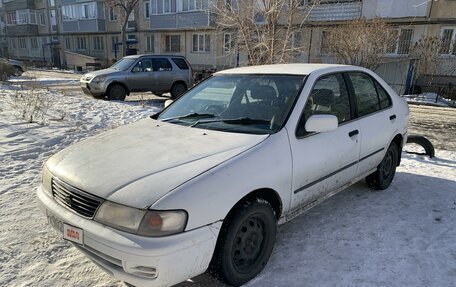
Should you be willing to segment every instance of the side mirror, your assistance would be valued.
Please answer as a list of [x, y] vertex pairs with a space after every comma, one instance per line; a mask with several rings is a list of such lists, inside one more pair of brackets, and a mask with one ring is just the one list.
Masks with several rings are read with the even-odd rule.
[[164, 104], [164, 108], [166, 108], [171, 104], [173, 103], [173, 100], [166, 100]]
[[306, 122], [305, 126], [305, 130], [308, 132], [315, 132], [317, 133], [330, 131], [335, 130], [338, 126], [338, 120], [336, 116], [327, 114], [323, 114], [319, 115], [312, 115]]

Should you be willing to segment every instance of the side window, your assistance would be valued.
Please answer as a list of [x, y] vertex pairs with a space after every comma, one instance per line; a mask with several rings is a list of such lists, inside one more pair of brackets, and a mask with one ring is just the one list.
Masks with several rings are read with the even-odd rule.
[[152, 64], [151, 59], [142, 59], [142, 60], [138, 62], [132, 70], [134, 72], [151, 72], [152, 70]]
[[382, 86], [377, 82], [375, 80], [375, 83], [377, 90], [379, 98], [380, 104], [380, 108], [383, 109], [387, 108], [391, 106], [391, 100], [389, 96]]
[[153, 66], [153, 70], [156, 71], [170, 71], [172, 70], [172, 66], [168, 59], [164, 58], [154, 58], [153, 60], [152, 58]]
[[178, 69], [184, 70], [188, 70], [189, 68], [185, 60], [181, 58], [172, 58], [172, 61], [180, 68]]
[[350, 101], [346, 85], [343, 76], [340, 74], [332, 74], [330, 75], [324, 76], [317, 80], [307, 100], [298, 128], [298, 136], [302, 136], [306, 133], [305, 128], [305, 121], [311, 116], [315, 114], [328, 114], [335, 115], [338, 119], [339, 124], [351, 120]]
[[349, 73], [349, 77], [352, 83], [357, 103], [358, 112], [358, 116], [363, 116], [380, 110], [380, 104], [375, 85], [373, 79], [369, 75], [362, 73]]

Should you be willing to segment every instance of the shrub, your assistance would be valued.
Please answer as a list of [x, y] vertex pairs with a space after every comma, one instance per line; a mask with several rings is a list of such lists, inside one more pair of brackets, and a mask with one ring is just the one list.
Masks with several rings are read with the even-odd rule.
[[14, 74], [15, 70], [13, 66], [6, 61], [2, 60], [0, 60], [0, 81], [6, 81], [10, 76]]

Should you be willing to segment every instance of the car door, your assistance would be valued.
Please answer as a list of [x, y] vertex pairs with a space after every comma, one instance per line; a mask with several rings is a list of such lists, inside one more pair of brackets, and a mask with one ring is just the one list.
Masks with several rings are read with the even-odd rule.
[[149, 84], [154, 85], [148, 89], [157, 92], [166, 92], [170, 90], [173, 82], [174, 76], [173, 66], [167, 58], [157, 57], [152, 59], [153, 68], [154, 72], [154, 82]]
[[[320, 77], [315, 83], [309, 95], [298, 125], [296, 134], [290, 134], [290, 146], [293, 157], [292, 196], [291, 209], [297, 209], [316, 201], [350, 182], [356, 175], [358, 157], [360, 152], [359, 131], [359, 123], [353, 120], [354, 115], [345, 80], [341, 72]], [[329, 114], [336, 115], [339, 123], [336, 129], [328, 132], [318, 133], [309, 133], [305, 131], [305, 121], [314, 114]]]
[[131, 91], [144, 91], [148, 90], [148, 88], [153, 77], [152, 60], [148, 58], [142, 58], [135, 64], [130, 73], [127, 77], [128, 84]]
[[350, 89], [354, 95], [356, 106], [358, 120], [360, 127], [360, 137], [361, 145], [360, 152], [359, 169], [358, 173], [362, 175], [374, 170], [381, 161], [389, 145], [391, 140], [396, 133], [394, 124], [396, 116], [392, 108], [392, 101], [388, 94], [374, 78], [367, 74], [362, 72], [350, 72], [348, 75], [349, 85]]

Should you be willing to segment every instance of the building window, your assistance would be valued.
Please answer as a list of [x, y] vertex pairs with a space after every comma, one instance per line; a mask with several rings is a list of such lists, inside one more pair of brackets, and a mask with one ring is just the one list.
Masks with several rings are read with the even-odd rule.
[[11, 39], [10, 44], [11, 49], [16, 49], [16, 39], [12, 38], [14, 39]]
[[329, 52], [329, 39], [330, 31], [322, 31], [321, 44], [320, 53], [323, 54], [328, 54]]
[[150, 9], [151, 14], [166, 14], [175, 13], [176, 11], [176, 6], [182, 4], [177, 4], [181, 2], [180, 1], [164, 0], [150, 0], [150, 4], [151, 10]]
[[6, 13], [6, 21], [7, 25], [15, 25], [17, 24], [16, 11], [12, 12], [10, 12]]
[[225, 33], [224, 36], [224, 52], [229, 52], [233, 49], [234, 45], [233, 38], [231, 33]]
[[210, 35], [208, 34], [193, 34], [193, 52], [209, 52], [210, 50]]
[[399, 34], [399, 38], [398, 45], [397, 54], [402, 55], [408, 54], [410, 50], [411, 46], [411, 42], [413, 33], [413, 29], [401, 29], [400, 33]]
[[86, 39], [85, 37], [76, 37], [76, 44], [77, 50], [87, 50]]
[[78, 14], [77, 16], [78, 9], [78, 5], [66, 5], [62, 6], [62, 20], [65, 21], [74, 21], [78, 19]]
[[71, 41], [70, 37], [65, 37], [64, 40], [65, 49], [67, 50], [71, 50]]
[[180, 10], [183, 11], [187, 11], [204, 10], [208, 9], [208, 0], [182, 0]]
[[109, 21], [113, 21], [111, 22], [117, 21], [118, 17], [116, 13], [115, 14], [115, 10], [114, 7], [109, 7]]
[[104, 44], [103, 37], [101, 36], [94, 36], [93, 39], [93, 50], [99, 51], [103, 51], [104, 49]]
[[38, 39], [36, 38], [31, 38], [30, 40], [31, 44], [31, 48], [35, 50], [39, 49], [38, 48]]
[[147, 35], [146, 38], [146, 51], [148, 52], [152, 52], [153, 54], [154, 50], [154, 35]]
[[46, 24], [45, 13], [44, 11], [40, 11], [39, 13], [38, 11], [39, 22], [41, 26], [45, 26]]
[[180, 52], [180, 35], [166, 35], [165, 38], [165, 52]]
[[133, 13], [131, 13], [128, 18], [127, 27], [125, 27], [129, 30], [133, 30], [136, 29], [135, 14]]
[[57, 32], [57, 21], [56, 10], [50, 10], [50, 19], [51, 31], [53, 32]]
[[19, 38], [19, 48], [22, 49], [26, 49], [27, 47], [27, 43], [25, 38]]
[[92, 3], [85, 3], [80, 5], [80, 18], [84, 20], [85, 19], [96, 19], [97, 17], [97, 7], [95, 2], [90, 2]]
[[144, 4], [144, 17], [145, 19], [149, 19], [150, 17], [150, 2], [148, 1], [146, 1], [142, 4]]
[[294, 32], [293, 34], [292, 32], [291, 43], [291, 47], [294, 49], [299, 49], [301, 46], [301, 32]]
[[441, 39], [440, 54], [443, 55], [456, 55], [456, 28], [445, 28], [442, 30]]
[[55, 0], [49, 0], [49, 5], [50, 7], [54, 7], [55, 5]]

